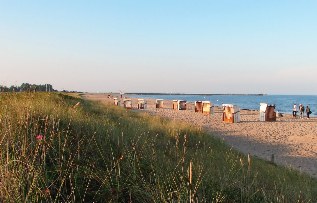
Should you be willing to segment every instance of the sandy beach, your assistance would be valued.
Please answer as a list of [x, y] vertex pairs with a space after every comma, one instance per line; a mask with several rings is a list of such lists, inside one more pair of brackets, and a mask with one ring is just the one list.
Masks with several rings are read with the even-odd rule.
[[[216, 107], [213, 115], [204, 115], [200, 113], [194, 113], [194, 103], [188, 103], [187, 110], [177, 111], [172, 109], [172, 101], [164, 100], [164, 108], [160, 109], [156, 109], [154, 99], [147, 99], [147, 110], [142, 110], [151, 114], [166, 117], [172, 119], [178, 119], [187, 122], [192, 125], [199, 126], [203, 128], [212, 135], [224, 140], [229, 145], [241, 152], [247, 154], [261, 158], [265, 160], [271, 161], [273, 155], [275, 164], [287, 166], [305, 173], [317, 178], [317, 118], [304, 119], [294, 118], [290, 115], [285, 115], [281, 118], [277, 118], [277, 122], [259, 122], [259, 111], [247, 110], [241, 110], [241, 122], [230, 124], [222, 122], [222, 108]], [[108, 94], [84, 94], [83, 98], [105, 102], [113, 102], [113, 98], [108, 98]], [[137, 98], [132, 98], [132, 102], [133, 108], [137, 108]]]

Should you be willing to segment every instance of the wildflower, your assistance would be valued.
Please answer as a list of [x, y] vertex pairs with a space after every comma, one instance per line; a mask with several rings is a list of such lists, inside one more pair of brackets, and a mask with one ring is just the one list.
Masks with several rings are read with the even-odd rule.
[[36, 136], [37, 141], [38, 140], [42, 140], [44, 136], [40, 134]]
[[50, 195], [50, 191], [49, 188], [47, 188], [42, 191], [43, 192], [45, 196], [49, 196]]

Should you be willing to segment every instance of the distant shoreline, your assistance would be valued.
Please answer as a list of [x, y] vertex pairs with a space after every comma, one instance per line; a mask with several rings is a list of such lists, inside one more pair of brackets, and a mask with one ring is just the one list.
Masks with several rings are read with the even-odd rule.
[[230, 93], [226, 94], [213, 94], [207, 93], [207, 94], [191, 93], [126, 93], [124, 94], [131, 95], [196, 95], [194, 96], [201, 95], [209, 96], [220, 95], [225, 95], [242, 96], [264, 96], [268, 94], [228, 94]]

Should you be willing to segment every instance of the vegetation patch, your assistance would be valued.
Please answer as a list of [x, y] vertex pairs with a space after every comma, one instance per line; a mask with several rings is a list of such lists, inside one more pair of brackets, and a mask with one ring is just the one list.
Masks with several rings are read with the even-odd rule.
[[184, 123], [177, 121], [172, 121], [143, 113], [128, 111], [120, 107], [83, 100], [79, 98], [56, 93], [0, 93], [0, 202], [38, 202], [42, 201], [55, 202], [191, 202], [317, 202], [317, 181], [303, 174], [251, 157], [247, 157], [231, 149], [220, 140], [194, 127], [190, 127]]

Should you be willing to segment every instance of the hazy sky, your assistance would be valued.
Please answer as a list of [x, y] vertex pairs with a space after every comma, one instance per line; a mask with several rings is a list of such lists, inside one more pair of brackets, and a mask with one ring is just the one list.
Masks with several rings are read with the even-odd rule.
[[116, 0], [109, 1], [103, 0], [56, 0], [52, 1], [18, 0], [0, 0], [0, 85], [19, 85], [23, 82], [40, 84], [49, 83], [59, 90], [63, 89], [96, 92], [118, 91], [133, 92], [171, 92], [194, 93], [258, 93], [281, 94], [317, 94], [317, 0], [308, 0], [255, 0], [246, 1], [240, 0], [213, 0], [204, 1], [166, 0], [148, 1], [128, 0], [124, 1]]

